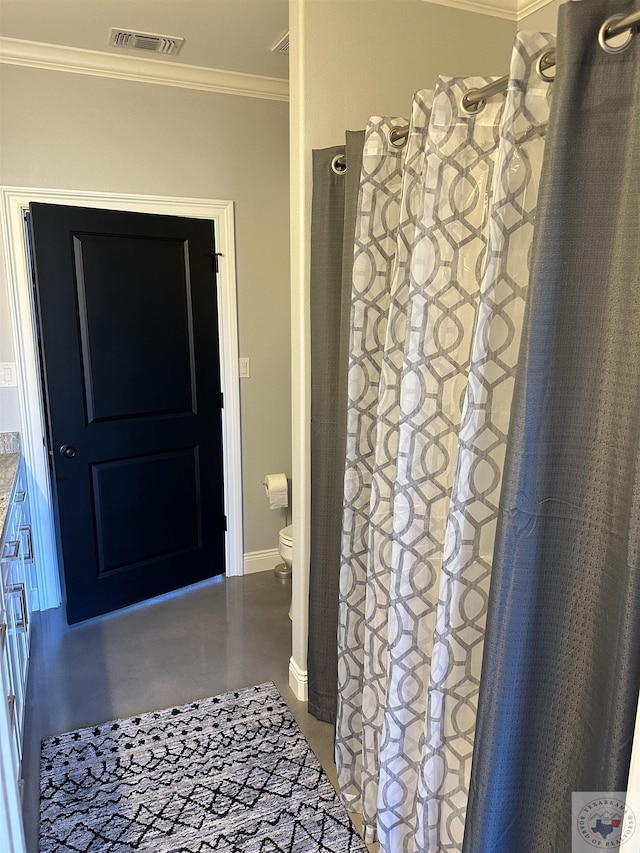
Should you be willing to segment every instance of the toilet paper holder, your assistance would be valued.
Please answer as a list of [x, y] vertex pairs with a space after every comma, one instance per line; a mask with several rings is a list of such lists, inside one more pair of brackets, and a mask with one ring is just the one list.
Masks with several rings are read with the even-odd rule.
[[262, 482], [269, 502], [270, 509], [286, 509], [289, 505], [289, 480], [285, 473], [277, 473], [275, 474], [266, 474]]

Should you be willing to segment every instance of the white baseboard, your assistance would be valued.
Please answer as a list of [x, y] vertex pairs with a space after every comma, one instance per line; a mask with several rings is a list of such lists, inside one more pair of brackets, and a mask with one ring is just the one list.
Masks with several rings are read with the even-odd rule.
[[289, 664], [289, 686], [294, 693], [297, 700], [304, 702], [308, 701], [308, 675], [307, 670], [301, 670], [291, 656]]
[[271, 549], [267, 550], [245, 553], [244, 556], [244, 575], [248, 574], [266, 571], [273, 570], [277, 564], [282, 562], [278, 549]]

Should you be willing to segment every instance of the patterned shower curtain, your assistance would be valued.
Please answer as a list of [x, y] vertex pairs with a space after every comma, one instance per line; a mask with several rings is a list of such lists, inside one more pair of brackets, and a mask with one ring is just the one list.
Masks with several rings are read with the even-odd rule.
[[[378, 596], [389, 597], [385, 558], [369, 540], [376, 528], [380, 528], [382, 550], [386, 549], [390, 525], [389, 497], [395, 476], [395, 451], [387, 446], [384, 426], [389, 425], [389, 442], [396, 443], [398, 373], [402, 365], [411, 254], [420, 198], [427, 127], [434, 93], [425, 91], [415, 95], [404, 160], [393, 271], [390, 285], [386, 334], [373, 344], [377, 355], [382, 354], [380, 368], [375, 370], [374, 383], [379, 379], [380, 391], [373, 383], [371, 422], [375, 422], [376, 435], [370, 442], [367, 462], [371, 473], [367, 483], [371, 491], [360, 497], [361, 544], [359, 558], [356, 562], [353, 543], [345, 540], [342, 555], [343, 567], [339, 625], [339, 692], [336, 749], [336, 761], [343, 800], [350, 810], [361, 812], [365, 799], [374, 811], [377, 798], [378, 746], [375, 741], [367, 748], [362, 745], [374, 720], [378, 720], [384, 701], [386, 666], [381, 665], [376, 673], [376, 639], [382, 631], [386, 637], [386, 624], [363, 628], [364, 602], [369, 599], [369, 610], [374, 618], [379, 611], [386, 622], [386, 608], [382, 605], [372, 608], [371, 604]], [[353, 443], [348, 465], [356, 462], [356, 447]], [[349, 522], [354, 511], [347, 502], [345, 509]], [[373, 504], [377, 509], [376, 516], [368, 512]], [[391, 272], [391, 265], [382, 259], [383, 265]]]
[[[348, 437], [339, 621], [339, 689], [335, 755], [343, 801], [349, 810], [362, 812], [366, 840], [378, 839], [385, 853], [462, 850], [493, 540], [512, 389], [528, 279], [528, 253], [548, 111], [549, 85], [535, 76], [534, 61], [552, 43], [547, 35], [519, 34], [514, 50], [507, 96], [496, 96], [472, 115], [460, 110], [461, 95], [490, 81], [483, 78], [439, 79], [434, 96], [422, 91], [415, 98], [405, 160], [396, 248], [389, 258], [378, 326], [386, 333], [370, 340], [367, 355], [377, 368], [368, 374], [349, 373], [349, 406], [361, 412], [365, 384], [367, 388], [366, 417]], [[364, 349], [352, 328], [352, 366]], [[362, 299], [354, 287], [354, 305]], [[354, 495], [359, 502], [355, 524]]]
[[407, 318], [407, 332], [400, 392], [397, 468], [394, 496], [390, 592], [387, 691], [380, 751], [380, 782], [377, 824], [382, 848], [402, 851], [415, 831], [418, 788], [440, 570], [461, 410], [488, 232], [488, 215], [504, 94], [492, 99], [483, 110], [471, 115], [460, 111], [459, 102], [466, 91], [492, 82], [486, 78], [442, 79], [437, 84], [431, 118], [423, 188], [423, 214], [416, 233], [421, 247], [414, 253]]
[[[397, 232], [400, 213], [404, 150], [393, 146], [388, 138], [391, 131], [406, 124], [407, 120], [373, 117], [366, 128], [354, 253], [350, 351], [348, 377], [348, 417], [341, 566], [340, 571], [340, 601], [338, 613], [338, 700], [336, 730], [341, 732], [336, 757], [343, 798], [351, 811], [360, 811], [359, 782], [362, 764], [361, 740], [362, 730], [361, 693], [364, 653], [361, 627], [368, 559], [368, 520], [375, 435], [375, 408], [380, 371], [382, 347], [385, 337]], [[344, 697], [356, 697], [351, 707]]]
[[554, 46], [554, 39], [546, 34], [527, 33], [516, 36], [501, 130], [492, 202], [486, 263], [482, 280], [461, 419], [440, 576], [429, 677], [428, 700], [420, 769], [415, 850], [461, 851], [475, 733], [475, 725], [498, 508], [529, 277], [529, 259], [549, 114], [552, 86], [539, 77], [534, 67], [538, 57]]

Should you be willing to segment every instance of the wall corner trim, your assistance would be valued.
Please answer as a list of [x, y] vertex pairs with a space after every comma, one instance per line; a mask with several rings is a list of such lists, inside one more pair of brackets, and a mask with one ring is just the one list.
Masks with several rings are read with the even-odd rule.
[[299, 668], [292, 656], [289, 663], [289, 685], [295, 696], [298, 701], [304, 702], [308, 701], [308, 672]]
[[474, 12], [517, 22], [521, 21], [526, 16], [554, 1], [552, 0], [427, 0], [425, 1], [458, 9], [465, 11]]
[[286, 79], [263, 76], [146, 58], [132, 57], [120, 54], [4, 37], [0, 37], [0, 63], [47, 70], [73, 73], [233, 95], [280, 101], [289, 101], [289, 85]]
[[544, 7], [551, 4], [554, 0], [517, 0], [517, 16], [516, 20], [520, 22], [527, 16]]
[[446, 6], [464, 11], [487, 15], [513, 21], [518, 21], [517, 0], [425, 0], [428, 2]]

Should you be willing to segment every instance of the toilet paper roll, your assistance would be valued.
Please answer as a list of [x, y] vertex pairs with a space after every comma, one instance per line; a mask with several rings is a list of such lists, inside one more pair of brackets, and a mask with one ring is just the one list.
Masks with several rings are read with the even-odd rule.
[[264, 485], [269, 502], [270, 509], [284, 508], [288, 507], [288, 482], [285, 473], [277, 473], [275, 474], [268, 474], [265, 476]]

